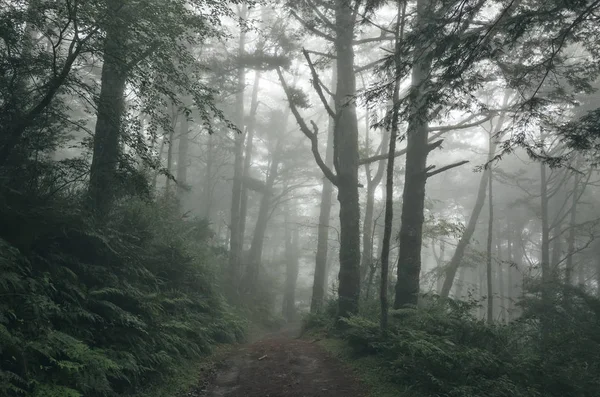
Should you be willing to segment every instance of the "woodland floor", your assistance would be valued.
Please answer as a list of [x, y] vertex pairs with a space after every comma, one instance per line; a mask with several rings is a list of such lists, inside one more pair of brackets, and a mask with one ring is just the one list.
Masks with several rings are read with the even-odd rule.
[[329, 354], [318, 345], [310, 341], [296, 338], [297, 329], [288, 328], [279, 332], [266, 335], [251, 343], [241, 346], [233, 351], [219, 363], [207, 384], [188, 394], [188, 396], [215, 397], [333, 397], [337, 396], [350, 397], [363, 397], [367, 396], [364, 386], [360, 384], [352, 370], [347, 367]]

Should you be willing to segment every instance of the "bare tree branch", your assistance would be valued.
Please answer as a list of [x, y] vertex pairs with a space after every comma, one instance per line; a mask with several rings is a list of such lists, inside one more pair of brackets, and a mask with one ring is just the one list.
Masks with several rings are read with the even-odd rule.
[[313, 7], [311, 7], [313, 11], [323, 23], [326, 26], [330, 29], [334, 30], [334, 32], [336, 28], [335, 23], [334, 23], [324, 14], [323, 13], [318, 6], [314, 4], [311, 0], [307, 0], [307, 2]]
[[322, 52], [313, 50], [305, 50], [309, 53], [313, 54], [327, 58], [333, 59], [337, 59], [337, 56], [333, 54], [329, 53]]
[[295, 11], [291, 10], [290, 12], [293, 17], [298, 21], [308, 30], [316, 35], [321, 37], [331, 42], [332, 42], [336, 41], [334, 37], [325, 33], [311, 25], [297, 15]]
[[333, 184], [337, 186], [338, 182], [338, 178], [330, 168], [326, 164], [322, 158], [319, 151], [317, 135], [318, 133], [318, 127], [312, 120], [311, 123], [315, 132], [312, 132], [300, 114], [293, 100], [289, 87], [286, 82], [280, 68], [276, 68], [276, 69], [280, 82], [288, 100], [290, 108], [303, 134], [309, 138], [311, 142], [311, 150], [318, 165], [324, 174], [331, 182]]
[[[429, 178], [433, 176], [453, 168], [469, 163], [470, 162], [465, 160], [459, 162], [448, 165], [434, 171], [428, 172], [426, 173], [426, 177]], [[435, 167], [435, 166], [431, 166], [430, 169], [436, 168]]]
[[336, 114], [330, 106], [327, 100], [324, 95], [321, 85], [320, 79], [317, 73], [311, 60], [308, 52], [303, 48], [303, 53], [308, 63], [311, 73], [313, 86], [318, 94], [321, 101], [327, 112], [331, 118], [335, 119], [337, 118]]
[[360, 73], [369, 69], [377, 65], [378, 64], [383, 63], [385, 60], [385, 58], [380, 58], [365, 65], [356, 67], [354, 68], [355, 73]]
[[444, 140], [442, 139], [428, 144], [428, 151], [430, 152], [441, 146]]
[[357, 40], [354, 40], [353, 43], [354, 45], [358, 45], [375, 42], [386, 41], [391, 41], [395, 40], [395, 36], [377, 36], [379, 37], [374, 37]]
[[478, 126], [490, 120], [496, 116], [497, 112], [494, 111], [487, 114], [483, 119], [471, 123], [467, 123], [480, 115], [478, 114], [472, 115], [468, 117], [460, 122], [454, 125], [432, 127], [428, 128], [429, 132], [440, 131], [445, 131], [443, 132], [461, 129], [466, 129]]

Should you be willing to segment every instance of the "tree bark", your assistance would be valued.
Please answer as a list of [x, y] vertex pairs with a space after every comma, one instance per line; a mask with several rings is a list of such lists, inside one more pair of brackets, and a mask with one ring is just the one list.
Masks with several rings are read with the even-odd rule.
[[[394, 72], [395, 80], [392, 101], [391, 133], [389, 137], [389, 145], [388, 156], [386, 171], [386, 194], [384, 224], [384, 231], [381, 249], [381, 270], [380, 293], [380, 308], [381, 312], [380, 321], [380, 328], [383, 333], [388, 327], [388, 311], [389, 307], [388, 298], [388, 287], [389, 265], [390, 244], [392, 232], [393, 212], [393, 199], [394, 169], [396, 146], [399, 129], [400, 88], [401, 82], [400, 78], [402, 70], [401, 48], [406, 6], [406, 1], [399, 0], [397, 4], [398, 8], [398, 15], [395, 34], [395, 65]], [[387, 134], [383, 134], [385, 139]]]
[[339, 317], [347, 317], [358, 312], [360, 289], [360, 215], [358, 185], [358, 167], [359, 163], [358, 146], [358, 130], [355, 99], [356, 87], [354, 68], [354, 50], [353, 46], [355, 18], [353, 1], [349, 0], [337, 0], [335, 4], [336, 28], [335, 48], [337, 57], [337, 83], [335, 112], [336, 118], [334, 140], [334, 165], [337, 171], [338, 191], [338, 200], [340, 204], [340, 245], [339, 260], [340, 264], [338, 294], [339, 294], [338, 313]]
[[179, 201], [183, 208], [185, 208], [185, 198], [187, 190], [187, 176], [188, 168], [189, 130], [189, 116], [185, 110], [181, 116], [180, 129], [178, 147], [178, 151], [177, 172], [176, 177], [178, 185], [178, 189], [177, 189]]
[[[418, 41], [414, 50], [414, 54], [411, 82], [411, 99], [407, 133], [407, 147], [400, 233], [400, 243], [394, 306], [397, 309], [407, 305], [417, 306], [420, 288], [422, 233], [424, 217], [425, 188], [427, 177], [426, 163], [429, 151], [428, 142], [428, 132], [427, 111], [428, 83], [431, 70], [432, 58], [424, 41]], [[430, 11], [430, 0], [418, 0], [416, 21], [417, 27], [427, 23], [427, 15]]]
[[[488, 220], [487, 243], [486, 268], [487, 292], [487, 320], [488, 324], [492, 324], [494, 321], [493, 314], [494, 302], [494, 298], [492, 258], [493, 236], [493, 224], [494, 220], [493, 201], [493, 176], [492, 165], [488, 163], [489, 171], [490, 171], [488, 181]], [[493, 137], [490, 135], [489, 152], [493, 154], [493, 146], [495, 146], [492, 142]]]
[[[313, 288], [311, 302], [311, 312], [316, 313], [321, 309], [326, 292], [327, 282], [327, 272], [329, 229], [333, 195], [333, 183], [325, 176], [323, 180], [319, 213], [319, 221], [317, 235], [317, 249], [315, 259], [315, 269], [313, 283]], [[325, 162], [327, 166], [331, 167], [333, 163], [334, 143], [334, 120], [330, 118], [329, 122], [327, 140], [326, 155]], [[336, 92], [337, 76], [336, 67], [334, 64], [332, 76], [332, 91]]]
[[95, 212], [100, 220], [110, 211], [114, 198], [116, 183], [116, 172], [119, 159], [120, 139], [124, 110], [124, 93], [127, 79], [126, 66], [124, 61], [126, 54], [125, 43], [127, 32], [127, 28], [122, 19], [116, 15], [120, 7], [119, 2], [115, 0], [110, 0], [108, 6], [113, 14], [112, 23], [107, 24], [104, 45], [104, 61], [101, 74], [101, 88], [97, 106], [97, 117], [93, 142], [93, 153], [88, 191], [90, 208]]
[[580, 177], [578, 173], [575, 173], [574, 178], [572, 196], [572, 202], [570, 212], [569, 228], [568, 242], [567, 240], [568, 250], [566, 261], [565, 278], [565, 283], [569, 285], [573, 285], [573, 270], [574, 266], [573, 259], [575, 252], [576, 225], [577, 223], [577, 211], [579, 196], [579, 185]]

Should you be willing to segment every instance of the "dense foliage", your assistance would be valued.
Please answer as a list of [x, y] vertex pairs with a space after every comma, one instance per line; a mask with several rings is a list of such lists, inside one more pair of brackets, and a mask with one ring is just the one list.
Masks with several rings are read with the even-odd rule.
[[170, 367], [181, 360], [206, 354], [217, 343], [234, 341], [242, 337], [244, 324], [229, 309], [219, 293], [218, 266], [222, 258], [210, 245], [210, 231], [206, 223], [195, 219], [182, 219], [176, 207], [168, 202], [151, 203], [133, 199], [117, 207], [106, 225], [101, 228], [93, 224], [72, 198], [58, 197], [42, 202], [33, 202], [33, 197], [17, 192], [3, 195], [0, 216], [3, 220], [0, 238], [0, 306], [0, 393], [4, 396], [28, 395], [37, 396], [100, 396], [135, 390], [139, 386], [168, 376]]
[[325, 315], [312, 315], [307, 318], [307, 326], [313, 329], [327, 328], [346, 341], [357, 356], [378, 356], [379, 369], [386, 379], [396, 384], [410, 396], [474, 397], [479, 396], [504, 397], [568, 396], [587, 397], [595, 396], [600, 388], [600, 340], [598, 332], [600, 325], [600, 300], [574, 288], [569, 288], [556, 298], [553, 308], [543, 307], [540, 300], [532, 297], [523, 303], [524, 314], [519, 320], [506, 325], [489, 325], [471, 315], [476, 304], [456, 301], [442, 301], [434, 297], [421, 309], [404, 309], [393, 311], [388, 331], [382, 334], [376, 314], [358, 316], [345, 320], [346, 326], [343, 332], [336, 333]]

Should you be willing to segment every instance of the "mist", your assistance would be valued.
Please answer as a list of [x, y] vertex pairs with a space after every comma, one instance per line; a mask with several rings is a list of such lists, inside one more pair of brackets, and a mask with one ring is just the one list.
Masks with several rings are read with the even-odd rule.
[[151, 396], [174, 395], [241, 396], [409, 395], [472, 396], [594, 396], [599, 394], [600, 268], [600, 175], [598, 167], [599, 2], [412, 1], [342, 0], [262, 1], [176, 0], [4, 1], [0, 8], [0, 390], [5, 396]]

